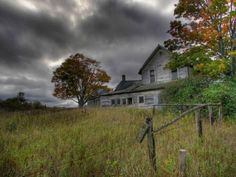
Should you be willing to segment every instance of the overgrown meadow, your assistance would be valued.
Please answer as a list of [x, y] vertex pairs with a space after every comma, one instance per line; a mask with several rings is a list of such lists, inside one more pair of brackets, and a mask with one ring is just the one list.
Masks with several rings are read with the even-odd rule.
[[[203, 122], [203, 139], [201, 140], [197, 137], [194, 117], [190, 115], [159, 133], [155, 134], [157, 159], [157, 173], [153, 172], [149, 163], [146, 137], [141, 144], [137, 143], [136, 137], [144, 122], [145, 117], [151, 116], [151, 110], [143, 109], [109, 108], [103, 109], [88, 109], [86, 112], [78, 109], [73, 110], [47, 111], [8, 113], [4, 112], [0, 113], [0, 176], [7, 177], [13, 176], [72, 177], [79, 177], [96, 176], [109, 177], [113, 176], [118, 177], [149, 177], [151, 176], [168, 177], [178, 176], [178, 151], [183, 148], [187, 150], [187, 176], [196, 177], [235, 177], [236, 171], [236, 122], [228, 119], [221, 124], [216, 124], [211, 128], [206, 117]], [[153, 119], [155, 129], [167, 121], [174, 118], [175, 114], [167, 112], [157, 112]]]

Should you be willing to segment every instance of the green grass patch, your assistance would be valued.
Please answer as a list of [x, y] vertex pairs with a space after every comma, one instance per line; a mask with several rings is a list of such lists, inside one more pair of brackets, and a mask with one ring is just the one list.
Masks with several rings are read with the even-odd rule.
[[[140, 177], [158, 176], [162, 177], [169, 176], [169, 177], [178, 176], [178, 151], [182, 148], [186, 149], [188, 153], [187, 158], [187, 176], [196, 177], [201, 176], [224, 177], [234, 177], [236, 173], [236, 123], [233, 121], [210, 127], [208, 120], [204, 118], [203, 125], [203, 141], [199, 141], [195, 128], [195, 121], [191, 115], [155, 135], [157, 159], [157, 174], [153, 174], [149, 163], [146, 139], [140, 145], [135, 139], [144, 121], [145, 117], [151, 116], [151, 110], [116, 108], [109, 108], [105, 109], [88, 109], [86, 113], [80, 110], [69, 110], [54, 112], [50, 111], [18, 113], [0, 113], [0, 176], [26, 176], [65, 177], [69, 176], [74, 177], [100, 176], [105, 177], [115, 176]], [[175, 116], [171, 113], [165, 113], [157, 112], [153, 119], [155, 129]]]

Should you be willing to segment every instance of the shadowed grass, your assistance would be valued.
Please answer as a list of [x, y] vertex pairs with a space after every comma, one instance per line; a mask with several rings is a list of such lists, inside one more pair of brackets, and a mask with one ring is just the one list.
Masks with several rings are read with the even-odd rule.
[[[5, 176], [85, 176], [125, 176], [129, 177], [146, 176], [153, 176], [150, 166], [148, 158], [146, 138], [142, 144], [138, 144], [135, 138], [146, 117], [151, 115], [151, 110], [145, 110], [118, 108], [108, 108], [106, 109], [89, 109], [86, 113], [80, 110], [74, 110], [55, 112], [46, 111], [39, 113], [0, 113], [0, 175]], [[178, 176], [178, 163], [177, 159], [179, 149], [183, 148], [188, 151], [187, 160], [187, 176], [218, 176], [233, 177], [236, 173], [236, 154], [235, 150], [236, 146], [236, 126], [235, 122], [223, 122], [223, 124], [210, 127], [208, 122], [204, 119], [203, 136], [203, 141], [199, 140], [196, 134], [194, 119], [190, 115], [176, 124], [171, 126], [159, 133], [155, 134], [158, 170], [156, 176]], [[158, 127], [167, 121], [173, 119], [174, 115], [170, 113], [163, 114], [157, 112], [154, 118], [154, 128]]]

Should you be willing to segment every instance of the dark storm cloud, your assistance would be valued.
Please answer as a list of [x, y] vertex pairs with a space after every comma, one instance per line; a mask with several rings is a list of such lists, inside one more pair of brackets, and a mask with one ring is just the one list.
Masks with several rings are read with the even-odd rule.
[[17, 85], [23, 88], [26, 87], [29, 89], [37, 89], [41, 88], [46, 89], [48, 84], [46, 83], [48, 82], [42, 81], [41, 82], [38, 80], [30, 79], [23, 76], [19, 76], [21, 77], [16, 77], [4, 78], [0, 79], [0, 84], [3, 85], [8, 86], [12, 86]]
[[[149, 6], [131, 1], [115, 0], [103, 0], [99, 1], [85, 0], [81, 0], [89, 3], [89, 9], [79, 7], [75, 0], [47, 0], [43, 1], [31, 0], [37, 9], [35, 12], [27, 9], [20, 4], [13, 4], [12, 1], [0, 0], [0, 98], [3, 98], [15, 95], [17, 91], [24, 91], [29, 99], [38, 99], [51, 105], [58, 103], [58, 100], [52, 97], [53, 86], [50, 82], [52, 69], [47, 62], [54, 61], [64, 58], [77, 52], [83, 53], [87, 56], [100, 61], [104, 69], [108, 71], [112, 78], [111, 84], [114, 86], [120, 79], [120, 74], [126, 74], [128, 79], [136, 79], [140, 77], [137, 74], [139, 68], [158, 43], [162, 43], [168, 36], [166, 32], [168, 28], [171, 16], [164, 13], [162, 9]], [[175, 0], [162, 0], [160, 4], [165, 7], [169, 6]]]
[[107, 0], [102, 3], [98, 4], [98, 8], [96, 10], [93, 15], [86, 19], [80, 26], [83, 34], [91, 38], [109, 42], [114, 42], [123, 40], [127, 42], [131, 39], [135, 40], [153, 37], [156, 39], [162, 40], [167, 37], [166, 30], [165, 26], [168, 24], [169, 17], [165, 16], [154, 9], [149, 7], [142, 6], [136, 3], [132, 3], [132, 4], [119, 1]]
[[52, 17], [47, 14], [37, 13], [32, 12], [23, 10], [0, 1], [0, 25], [1, 23], [0, 32], [0, 49], [0, 62], [7, 62], [4, 64], [20, 65], [25, 63], [25, 61], [30, 62], [34, 62], [34, 60], [41, 59], [43, 55], [48, 55], [52, 53], [52, 49], [66, 48], [69, 44], [69, 41], [73, 39], [73, 33], [68, 27], [69, 25], [65, 19]]
[[[139, 79], [137, 73], [139, 68], [158, 43], [162, 43], [168, 36], [167, 31], [171, 17], [163, 14], [156, 9], [148, 6], [142, 6], [137, 3], [127, 3], [120, 1], [109, 0], [98, 4], [94, 14], [81, 23], [80, 26], [81, 33], [87, 38], [89, 42], [93, 41], [93, 44], [89, 44], [90, 48], [94, 45], [102, 51], [101, 59], [107, 71], [112, 77], [112, 86], [119, 82], [122, 74], [126, 74], [129, 79]], [[100, 52], [93, 55], [94, 56]]]

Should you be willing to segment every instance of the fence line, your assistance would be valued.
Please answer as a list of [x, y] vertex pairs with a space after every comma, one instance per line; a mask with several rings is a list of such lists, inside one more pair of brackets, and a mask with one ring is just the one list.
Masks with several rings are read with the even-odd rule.
[[[145, 120], [145, 124], [138, 138], [139, 142], [141, 143], [147, 134], [148, 140], [149, 157], [153, 170], [155, 171], [157, 170], [156, 163], [156, 157], [155, 144], [154, 133], [156, 133], [161, 132], [162, 134], [173, 130], [177, 128], [173, 128], [162, 132], [160, 131], [175, 123], [181, 119], [186, 115], [201, 108], [209, 106], [218, 106], [219, 108], [218, 112], [219, 120], [222, 120], [222, 106], [220, 103], [214, 104], [215, 103], [210, 103], [208, 104], [163, 104], [153, 105], [153, 107], [158, 106], [196, 106], [182, 113], [178, 116], [169, 122], [165, 124], [154, 130], [153, 127], [153, 120], [152, 118], [148, 118]], [[101, 155], [103, 153], [107, 152], [111, 152], [119, 148], [124, 148], [123, 144], [119, 144], [116, 146], [112, 146], [114, 147], [109, 150], [105, 149], [99, 152], [95, 152], [87, 155], [90, 157]], [[23, 177], [27, 177], [34, 176], [43, 172], [47, 170], [47, 168], [40, 169], [33, 171], [35, 172], [27, 173], [22, 175], [18, 175], [16, 176]], [[70, 163], [75, 163], [80, 161], [80, 159], [78, 160], [73, 160], [56, 165], [55, 168], [58, 168], [62, 166], [66, 165]], [[129, 145], [133, 145], [133, 143], [131, 144]], [[176, 127], [179, 128], [181, 127]]]
[[163, 125], [155, 130], [153, 130], [154, 134], [156, 132], [158, 132], [167, 127], [170, 125], [174, 124], [174, 123], [183, 118], [183, 117], [191, 112], [192, 112], [201, 108], [207, 106], [207, 104], [203, 104], [198, 106], [197, 106], [186, 111], [181, 114], [175, 118], [171, 121]]
[[[202, 138], [203, 133], [202, 132], [202, 121], [200, 113], [200, 110], [205, 107], [207, 107], [209, 112], [209, 116], [210, 124], [213, 125], [214, 120], [213, 116], [213, 112], [212, 107], [217, 105], [218, 109], [218, 120], [221, 122], [223, 118], [222, 108], [222, 104], [218, 103], [208, 103], [204, 104], [163, 104], [153, 105], [153, 117], [155, 113], [155, 107], [158, 106], [194, 106], [181, 114], [170, 121], [164, 124], [158, 128], [154, 130], [153, 125], [152, 118], [146, 118], [145, 123], [141, 130], [137, 139], [139, 143], [141, 143], [146, 135], [147, 135], [148, 149], [149, 153], [149, 157], [152, 169], [157, 172], [156, 161], [155, 141], [153, 134], [159, 132], [164, 129], [182, 119], [183, 117], [192, 112], [195, 112], [196, 127], [198, 135], [198, 137]], [[183, 172], [183, 169], [180, 170]], [[152, 144], [152, 146], [149, 145]]]
[[155, 104], [151, 106], [155, 107], [170, 106], [197, 106], [206, 105], [207, 104], [209, 106], [219, 106], [222, 104], [220, 103], [209, 103], [197, 104], [193, 104], [189, 103], [187, 104]]

